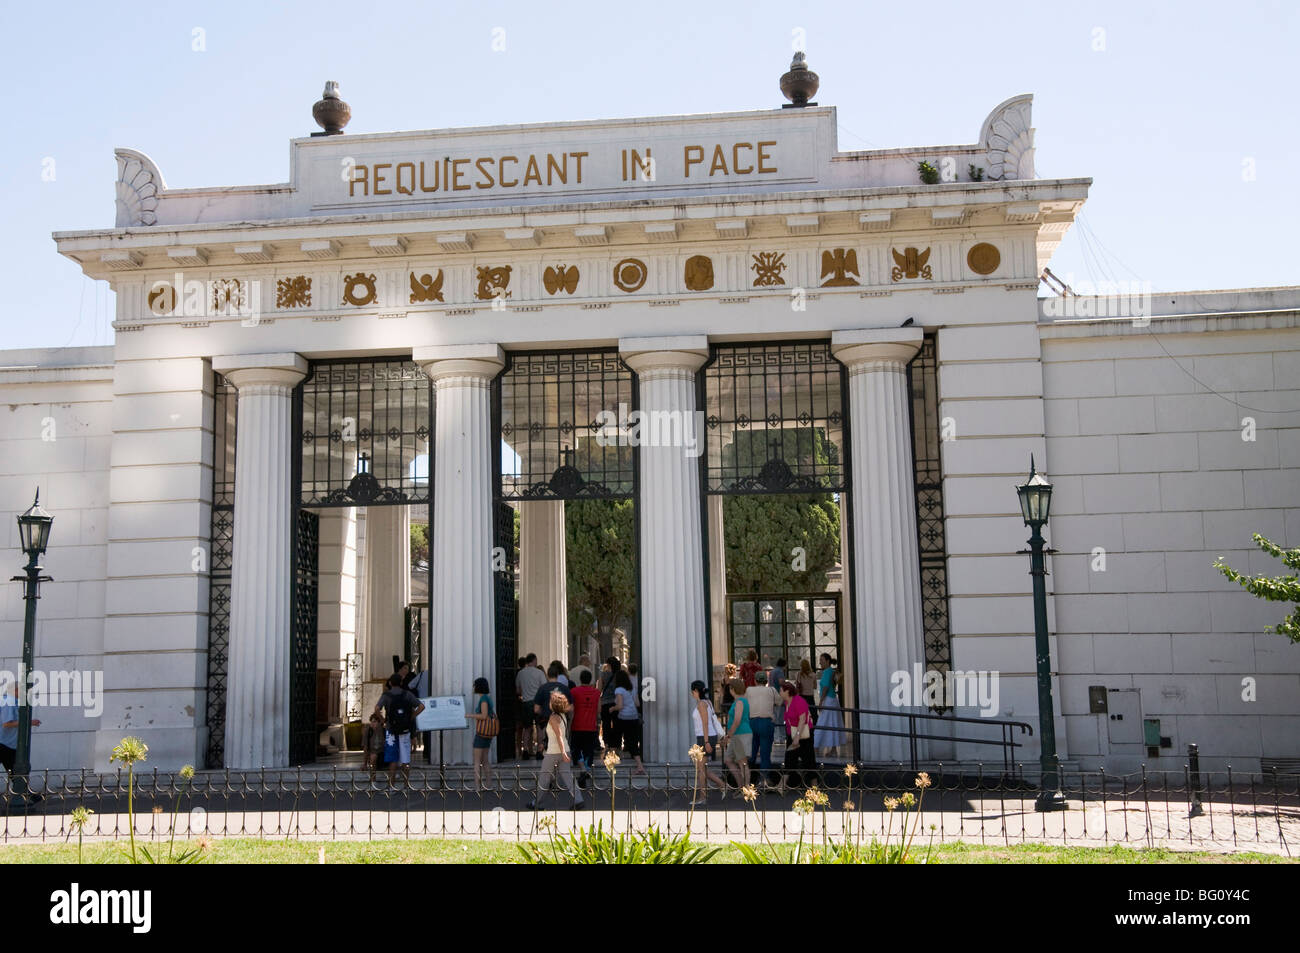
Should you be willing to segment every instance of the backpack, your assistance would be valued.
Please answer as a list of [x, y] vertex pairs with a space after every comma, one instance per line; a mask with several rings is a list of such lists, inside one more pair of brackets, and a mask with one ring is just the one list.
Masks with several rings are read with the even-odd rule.
[[403, 691], [399, 693], [390, 692], [385, 707], [387, 718], [387, 730], [395, 736], [409, 733], [412, 729], [414, 721], [408, 693]]

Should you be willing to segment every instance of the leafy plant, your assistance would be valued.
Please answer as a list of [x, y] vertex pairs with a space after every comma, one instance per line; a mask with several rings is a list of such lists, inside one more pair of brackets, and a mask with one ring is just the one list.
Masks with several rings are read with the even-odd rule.
[[706, 864], [722, 849], [693, 843], [689, 833], [678, 835], [666, 835], [653, 825], [643, 833], [614, 834], [603, 830], [603, 822], [563, 835], [555, 833], [554, 819], [543, 818], [541, 825], [548, 833], [548, 843], [545, 847], [532, 843], [517, 845], [525, 862], [535, 864]]
[[130, 859], [133, 864], [138, 863], [134, 838], [133, 771], [135, 763], [147, 760], [148, 747], [140, 738], [129, 735], [111, 750], [110, 763], [120, 761], [127, 765], [128, 773], [128, 819], [130, 838]]
[[179, 772], [179, 777], [183, 783], [177, 793], [177, 797], [172, 819], [167, 862], [184, 863], [194, 863], [200, 861], [202, 852], [199, 848], [186, 849], [179, 855], [174, 856], [174, 844], [176, 823], [179, 812], [181, 798], [184, 793], [185, 788], [194, 776], [194, 769], [192, 765], [184, 765]]
[[984, 167], [977, 167], [972, 163], [968, 165], [968, 173], [970, 180], [976, 182], [983, 181], [985, 172]]
[[918, 170], [921, 183], [929, 185], [940, 183], [940, 174], [937, 168], [930, 162], [923, 160], [918, 163]]
[[165, 864], [169, 863], [184, 864], [192, 864], [201, 862], [203, 849], [198, 846], [184, 849], [181, 853], [173, 855], [171, 848], [165, 858], [160, 852], [156, 857], [150, 852], [147, 846], [141, 846], [140, 851], [144, 858], [144, 863], [151, 864]]
[[[814, 821], [806, 862], [814, 864], [900, 864], [917, 862], [912, 853], [912, 846], [920, 822], [924, 792], [932, 783], [927, 773], [920, 773], [913, 783], [920, 794], [914, 795], [910, 791], [897, 798], [889, 797], [884, 800], [890, 821], [883, 842], [874, 839], [864, 845], [861, 841], [860, 811], [852, 800], [852, 783], [858, 768], [851, 764], [844, 768], [849, 781], [849, 797], [843, 804], [845, 819], [841, 843], [827, 836], [824, 821], [821, 846], [815, 846], [815, 812], [829, 803], [829, 795], [813, 786], [794, 805], [795, 812]], [[802, 824], [798, 842], [783, 852], [768, 840], [763, 817], [756, 810], [767, 850], [737, 841], [732, 844], [741, 855], [745, 864], [799, 864], [804, 862], [804, 830]], [[893, 817], [902, 808], [898, 840], [893, 842]], [[745, 788], [744, 797], [753, 805], [757, 795], [752, 788]], [[919, 862], [928, 863], [930, 850], [927, 846], [926, 855]], [[855, 826], [852, 816], [856, 810], [858, 822]]]
[[78, 835], [78, 850], [77, 859], [79, 865], [83, 862], [82, 850], [83, 840], [83, 830], [91, 815], [96, 812], [83, 806], [78, 806], [71, 811], [70, 820], [71, 828], [76, 830]]
[[1300, 548], [1284, 549], [1259, 534], [1252, 534], [1252, 538], [1262, 551], [1283, 561], [1284, 565], [1294, 571], [1289, 575], [1270, 577], [1264, 575], [1248, 576], [1230, 568], [1220, 556], [1214, 563], [1214, 567], [1230, 580], [1238, 583], [1254, 595], [1265, 600], [1296, 603], [1293, 611], [1276, 626], [1267, 626], [1266, 631], [1284, 635], [1294, 643], [1300, 642]]

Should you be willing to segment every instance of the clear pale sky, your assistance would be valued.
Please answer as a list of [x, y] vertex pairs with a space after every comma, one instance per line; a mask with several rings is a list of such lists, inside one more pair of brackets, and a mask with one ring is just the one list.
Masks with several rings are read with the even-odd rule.
[[0, 237], [0, 348], [111, 344], [112, 293], [55, 252], [51, 231], [113, 226], [116, 146], [149, 153], [172, 188], [277, 183], [288, 179], [288, 139], [317, 130], [309, 111], [327, 79], [338, 80], [353, 112], [349, 133], [773, 108], [784, 102], [777, 86], [800, 30], [810, 65], [822, 77], [817, 102], [838, 107], [840, 150], [974, 143], [986, 113], [1012, 94], [1033, 93], [1038, 175], [1094, 178], [1091, 196], [1050, 267], [1076, 281], [1145, 280], [1157, 291], [1300, 284], [1300, 245], [1293, 237], [1300, 205], [1300, 110], [1296, 101], [1300, 3], [1272, 3], [859, 3], [805, 5], [790, 3], [391, 3], [318, 1], [273, 8], [264, 3], [5, 3], [6, 50], [0, 65], [5, 100], [0, 168], [5, 223]]

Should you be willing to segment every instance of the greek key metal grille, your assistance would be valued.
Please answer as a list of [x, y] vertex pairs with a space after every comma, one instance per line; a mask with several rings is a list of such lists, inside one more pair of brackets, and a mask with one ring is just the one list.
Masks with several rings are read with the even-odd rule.
[[299, 509], [296, 519], [292, 635], [290, 666], [290, 764], [305, 764], [315, 760], [317, 740], [316, 728], [318, 572], [319, 516], [314, 511]]
[[633, 494], [635, 478], [634, 439], [629, 435], [634, 407], [633, 376], [614, 349], [573, 352], [510, 353], [508, 366], [494, 384], [498, 403], [502, 455], [498, 499], [564, 499], [628, 497]]
[[946, 673], [951, 666], [951, 650], [949, 604], [941, 458], [941, 425], [938, 406], [936, 339], [927, 335], [918, 354], [909, 367], [913, 433], [914, 471], [919, 547], [925, 660], [927, 668]]
[[313, 506], [356, 506], [429, 502], [429, 451], [432, 428], [433, 385], [418, 365], [403, 359], [316, 361], [302, 387], [301, 466], [301, 504]]
[[704, 370], [703, 401], [707, 439], [706, 492], [713, 494], [810, 493], [848, 490], [850, 477], [844, 453], [843, 368], [832, 356], [828, 341], [761, 345], [715, 345], [711, 360]]
[[204, 760], [207, 768], [221, 768], [224, 763], [224, 743], [233, 544], [233, 523], [235, 480], [235, 449], [237, 414], [237, 395], [234, 387], [218, 374], [214, 374], [213, 482], [209, 556], [209, 603], [205, 722], [207, 731]]

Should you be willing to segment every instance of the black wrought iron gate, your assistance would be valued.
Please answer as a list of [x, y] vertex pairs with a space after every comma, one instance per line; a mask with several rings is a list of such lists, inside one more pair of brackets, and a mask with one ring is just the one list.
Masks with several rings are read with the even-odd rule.
[[319, 516], [310, 510], [298, 508], [296, 519], [292, 629], [290, 657], [290, 763], [296, 765], [314, 762], [317, 743], [316, 712]]
[[515, 705], [505, 702], [514, 696], [517, 667], [517, 603], [515, 593], [514, 539], [514, 510], [508, 503], [498, 502], [494, 506], [493, 566], [497, 676], [500, 729], [497, 738], [497, 758], [503, 761], [514, 756], [518, 715]]
[[[523, 506], [533, 501], [623, 500], [637, 495], [636, 449], [609, 420], [622, 419], [638, 407], [636, 378], [613, 347], [572, 351], [511, 352], [492, 389], [492, 434], [494, 486], [494, 565], [497, 692], [499, 699], [513, 699], [519, 649], [515, 587], [515, 511], [510, 502]], [[497, 756], [500, 761], [513, 756], [515, 715], [510, 704], [502, 704]], [[634, 657], [639, 661], [640, 641], [634, 633], [639, 621], [639, 597], [636, 621], [627, 628], [634, 641]], [[513, 456], [508, 473], [502, 466], [503, 447]]]

